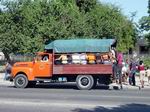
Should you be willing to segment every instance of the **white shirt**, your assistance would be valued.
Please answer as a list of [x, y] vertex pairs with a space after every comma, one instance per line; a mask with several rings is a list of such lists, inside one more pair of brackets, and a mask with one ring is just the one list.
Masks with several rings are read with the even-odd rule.
[[150, 76], [150, 69], [148, 69], [146, 70], [147, 76]]
[[80, 54], [80, 58], [81, 64], [87, 64], [87, 55], [85, 53], [81, 53], [83, 54]]
[[75, 64], [80, 64], [80, 54], [75, 53], [77, 54], [72, 54], [72, 62]]
[[114, 59], [116, 56], [116, 54], [114, 50], [112, 48], [111, 52]]

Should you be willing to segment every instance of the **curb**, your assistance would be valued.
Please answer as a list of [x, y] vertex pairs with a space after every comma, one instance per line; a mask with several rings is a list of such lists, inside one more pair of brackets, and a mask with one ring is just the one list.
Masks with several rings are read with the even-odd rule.
[[6, 75], [4, 73], [0, 73], [0, 81], [4, 79], [4, 75]]
[[13, 82], [7, 81], [4, 80], [4, 77], [5, 73], [0, 73], [0, 86], [13, 86]]

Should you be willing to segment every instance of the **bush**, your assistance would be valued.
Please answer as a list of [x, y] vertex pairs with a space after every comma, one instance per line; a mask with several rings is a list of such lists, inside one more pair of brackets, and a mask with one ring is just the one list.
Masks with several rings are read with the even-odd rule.
[[146, 67], [150, 67], [150, 58], [148, 57], [149, 58], [144, 58], [143, 60]]
[[6, 60], [0, 60], [0, 66], [4, 66], [6, 64]]

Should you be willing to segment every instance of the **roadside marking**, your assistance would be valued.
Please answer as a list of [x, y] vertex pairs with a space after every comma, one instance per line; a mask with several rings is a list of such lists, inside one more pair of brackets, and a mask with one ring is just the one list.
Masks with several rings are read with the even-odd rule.
[[[33, 106], [37, 107], [35, 106], [42, 107], [58, 107], [73, 108], [94, 108], [98, 106], [110, 108], [110, 109], [115, 107], [119, 107], [126, 104], [133, 104], [133, 102], [114, 102], [116, 103], [107, 101], [105, 102], [106, 101], [102, 102], [104, 101], [101, 102], [91, 102], [87, 103], [89, 102], [73, 101], [67, 101], [63, 100], [59, 101], [51, 100], [47, 101], [41, 100], [43, 101], [39, 100], [35, 100], [27, 101], [26, 99], [22, 100], [16, 99], [18, 100], [10, 99], [2, 99], [4, 98], [0, 99], [0, 106], [6, 105], [9, 106], [29, 106], [27, 107], [32, 106], [33, 108]], [[145, 102], [139, 104], [143, 104], [150, 105], [150, 103], [146, 102], [148, 103], [143, 103]]]
[[81, 108], [93, 108], [99, 106], [108, 107], [106, 108], [116, 107], [120, 107], [118, 106], [120, 105], [115, 103], [115, 105], [113, 104], [92, 104], [94, 103], [90, 104], [81, 102], [80, 103], [78, 102], [74, 103], [76, 102], [65, 102], [67, 101], [59, 102], [46, 102], [42, 101], [44, 102], [29, 101], [15, 101], [9, 100], [3, 99], [5, 100], [0, 100], [0, 105], [4, 105], [19, 106], [30, 106], [34, 107], [32, 106], [47, 107], [51, 106], [60, 107], [65, 107], [69, 108], [67, 107], [72, 108], [70, 107], [74, 108], [73, 107], [79, 108], [83, 107]]

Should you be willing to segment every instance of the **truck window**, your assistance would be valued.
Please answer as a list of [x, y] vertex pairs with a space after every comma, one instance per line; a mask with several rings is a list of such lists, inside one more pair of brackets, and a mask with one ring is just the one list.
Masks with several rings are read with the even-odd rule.
[[35, 59], [35, 61], [40, 62], [47, 62], [49, 60], [49, 56], [47, 55], [37, 55]]
[[42, 58], [41, 62], [42, 61], [43, 62], [47, 62], [49, 60], [49, 56], [47, 55], [43, 55]]

